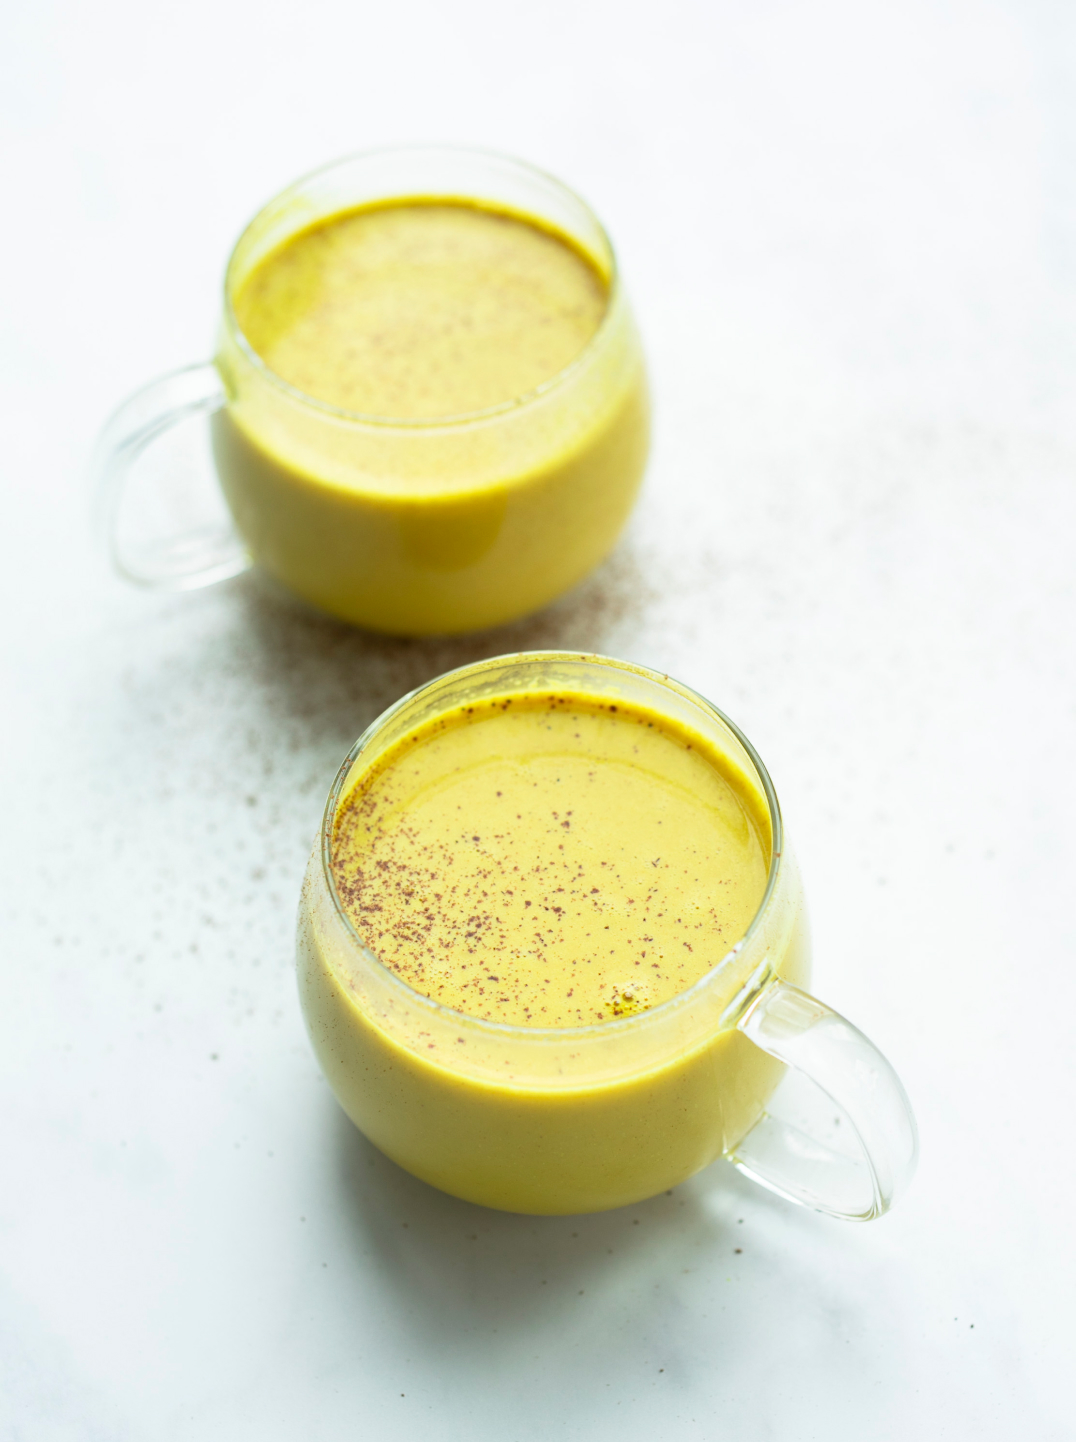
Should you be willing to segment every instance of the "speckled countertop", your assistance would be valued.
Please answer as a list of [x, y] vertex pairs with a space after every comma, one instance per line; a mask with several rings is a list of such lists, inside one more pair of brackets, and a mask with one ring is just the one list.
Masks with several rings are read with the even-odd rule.
[[[627, 5], [549, 3], [540, 12], [469, 0], [373, 10], [316, 0], [302, 9], [197, 0], [180, 10], [60, 1], [11, 16], [0, 87], [11, 221], [0, 235], [9, 319], [0, 348], [4, 490], [0, 572], [5, 709], [0, 1087], [0, 1437], [18, 1442], [292, 1439], [826, 1439], [1060, 1439], [1075, 1435], [1064, 1371], [1072, 1352], [1073, 719], [1073, 534], [1076, 463], [1076, 21], [1048, 4]], [[754, 739], [775, 778], [812, 902], [817, 992], [870, 1033], [902, 1073], [919, 1114], [924, 1156], [915, 1186], [891, 1217], [857, 1229], [782, 1205], [719, 1164], [673, 1193], [623, 1213], [542, 1221], [484, 1212], [434, 1193], [385, 1161], [344, 1121], [312, 1061], [293, 992], [292, 929], [300, 875], [336, 765], [364, 725], [405, 690], [464, 660], [536, 645], [602, 650], [669, 671], [715, 699]], [[505, 631], [446, 642], [389, 642], [316, 618], [249, 577], [193, 597], [126, 591], [96, 561], [86, 518], [84, 459], [102, 417], [136, 384], [208, 352], [229, 243], [260, 202], [301, 171], [352, 148], [427, 137], [488, 144], [544, 164], [587, 194], [617, 239], [653, 365], [658, 433], [648, 487], [627, 539], [603, 571], [551, 611]]]

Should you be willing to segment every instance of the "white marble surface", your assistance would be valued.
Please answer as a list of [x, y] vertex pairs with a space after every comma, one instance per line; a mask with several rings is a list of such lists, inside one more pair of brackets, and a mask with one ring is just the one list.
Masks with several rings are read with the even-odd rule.
[[[5, 195], [2, 369], [3, 985], [0, 1025], [0, 1436], [4, 1442], [269, 1442], [273, 1439], [826, 1439], [1061, 1439], [1075, 1435], [1067, 1370], [1073, 1347], [1073, 581], [1076, 426], [1076, 12], [1061, 3], [821, 0], [816, 3], [370, 3], [192, 0], [182, 7], [58, 1], [8, 7], [0, 53]], [[600, 649], [660, 666], [708, 693], [746, 728], [773, 770], [813, 902], [817, 991], [876, 1038], [903, 1074], [920, 1116], [924, 1157], [914, 1188], [890, 1218], [856, 1229], [779, 1204], [719, 1164], [671, 1196], [603, 1217], [538, 1221], [484, 1212], [434, 1193], [379, 1157], [340, 1116], [309, 1053], [293, 992], [292, 921], [301, 870], [335, 766], [362, 726], [406, 688], [476, 655], [547, 644]], [[241, 581], [192, 597], [128, 592], [101, 569], [87, 531], [84, 464], [96, 427], [144, 379], [209, 353], [220, 273], [233, 236], [261, 201], [303, 170], [357, 147], [428, 138], [494, 145], [549, 167], [588, 195], [617, 238], [653, 362], [658, 432], [648, 488], [628, 539], [601, 574], [549, 613], [507, 631], [450, 642], [401, 644], [348, 632]]]

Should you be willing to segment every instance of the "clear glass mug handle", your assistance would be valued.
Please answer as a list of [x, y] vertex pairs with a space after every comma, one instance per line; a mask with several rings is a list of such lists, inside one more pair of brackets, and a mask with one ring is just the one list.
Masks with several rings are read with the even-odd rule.
[[[98, 531], [117, 571], [127, 579], [143, 586], [176, 590], [196, 589], [237, 575], [250, 567], [250, 557], [226, 514], [214, 481], [211, 494], [214, 504], [179, 519], [170, 517], [148, 537], [132, 537], [126, 524], [132, 477], [139, 458], [159, 439], [182, 422], [200, 415], [208, 417], [225, 406], [226, 396], [215, 364], [206, 363], [179, 370], [156, 380], [130, 397], [111, 417], [98, 439], [92, 465]], [[194, 492], [194, 477], [183, 476], [178, 490]], [[163, 483], [156, 481], [157, 502], [163, 501]]]
[[909, 1100], [893, 1068], [868, 1038], [830, 1008], [796, 987], [773, 977], [736, 1021], [737, 1029], [762, 1050], [790, 1067], [758, 1123], [726, 1157], [743, 1173], [781, 1196], [833, 1216], [850, 1220], [869, 1220], [885, 1213], [913, 1176], [918, 1154], [917, 1128]]

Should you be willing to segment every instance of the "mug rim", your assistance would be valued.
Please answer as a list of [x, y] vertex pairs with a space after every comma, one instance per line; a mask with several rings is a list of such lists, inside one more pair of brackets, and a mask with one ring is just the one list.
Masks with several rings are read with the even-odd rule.
[[[349, 154], [304, 173], [265, 202], [242, 229], [229, 254], [223, 281], [223, 311], [225, 324], [247, 363], [264, 379], [287, 398], [345, 423], [385, 430], [435, 430], [441, 428], [460, 428], [517, 412], [537, 402], [569, 380], [603, 342], [622, 294], [617, 254], [606, 229], [590, 205], [578, 192], [544, 169], [506, 153], [487, 148], [433, 143], [377, 147]], [[382, 157], [423, 155], [461, 156], [500, 164], [537, 177], [556, 188], [580, 207], [596, 229], [608, 254], [608, 291], [606, 308], [596, 329], [576, 355], [551, 377], [518, 396], [477, 410], [430, 417], [395, 417], [349, 410], [308, 394], [279, 376], [258, 353], [241, 328], [232, 303], [232, 276], [237, 256], [244, 241], [272, 208], [299, 192], [320, 177], [353, 164]]]
[[[374, 719], [355, 742], [337, 772], [323, 811], [319, 850], [323, 878], [337, 919], [342, 923], [349, 941], [393, 989], [399, 989], [409, 1003], [459, 1027], [476, 1028], [479, 1035], [528, 1042], [574, 1042], [630, 1034], [656, 1025], [676, 1011], [687, 1008], [731, 966], [760, 930], [775, 894], [783, 868], [784, 846], [783, 822], [776, 792], [765, 764], [743, 731], [718, 707], [688, 685], [642, 665], [593, 652], [536, 650], [501, 654], [451, 669], [412, 689]], [[408, 705], [438, 683], [501, 665], [534, 662], [584, 662], [633, 673], [688, 698], [727, 727], [744, 749], [763, 789], [771, 827], [771, 853], [765, 889], [754, 916], [742, 936], [719, 961], [686, 989], [643, 1011], [579, 1026], [557, 1027], [528, 1026], [487, 1020], [436, 1001], [411, 987], [361, 939], [340, 900], [332, 870], [332, 833], [345, 782], [357, 759], [380, 731]], [[741, 1015], [765, 984], [768, 976], [765, 962], [730, 998], [724, 1012]]]

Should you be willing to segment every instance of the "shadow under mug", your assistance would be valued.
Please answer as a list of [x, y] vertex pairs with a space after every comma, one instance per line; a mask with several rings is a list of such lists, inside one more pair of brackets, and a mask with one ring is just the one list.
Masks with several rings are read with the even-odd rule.
[[[642, 478], [649, 442], [648, 394], [641, 347], [610, 241], [582, 199], [547, 174], [513, 159], [477, 151], [427, 146], [374, 152], [342, 160], [298, 181], [265, 206], [240, 237], [227, 266], [222, 324], [215, 360], [163, 377], [129, 399], [113, 416], [99, 440], [95, 461], [102, 524], [116, 569], [130, 580], [157, 588], [190, 589], [226, 579], [256, 564], [312, 605], [355, 624], [400, 635], [464, 632], [511, 621], [546, 604], [578, 582], [609, 553], [627, 518]], [[409, 199], [463, 201], [536, 221], [566, 239], [589, 259], [608, 286], [607, 307], [597, 332], [569, 365], [531, 392], [482, 411], [434, 419], [404, 420], [349, 412], [302, 393], [274, 373], [253, 349], [237, 322], [232, 300], [254, 267], [289, 238], [333, 215], [366, 205]], [[149, 535], [132, 533], [130, 483], [140, 455], [179, 421], [210, 416], [214, 464], [231, 519], [156, 525]]]
[[[882, 1215], [913, 1176], [918, 1137], [909, 1101], [892, 1067], [865, 1036], [808, 992], [809, 946], [801, 880], [784, 838], [780, 809], [770, 778], [748, 739], [717, 708], [685, 686], [634, 664], [575, 652], [532, 652], [488, 660], [452, 671], [404, 697], [369, 727], [343, 763], [327, 801], [320, 838], [309, 863], [299, 909], [297, 958], [301, 1004], [317, 1058], [342, 1107], [371, 1141], [409, 1172], [453, 1195], [503, 1210], [542, 1214], [588, 1212], [629, 1204], [676, 1185], [721, 1155], [773, 1192], [833, 1216], [864, 1221]], [[503, 1025], [457, 1012], [412, 990], [360, 940], [338, 899], [330, 866], [334, 822], [356, 783], [411, 729], [449, 709], [513, 693], [561, 689], [630, 703], [666, 716], [722, 753], [756, 795], [759, 814], [769, 819], [770, 862], [765, 894], [745, 937], [711, 971], [682, 993], [646, 1011], [588, 1026], [549, 1029]]]

